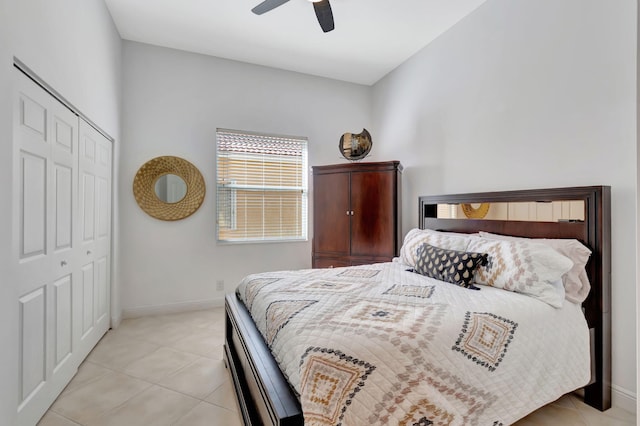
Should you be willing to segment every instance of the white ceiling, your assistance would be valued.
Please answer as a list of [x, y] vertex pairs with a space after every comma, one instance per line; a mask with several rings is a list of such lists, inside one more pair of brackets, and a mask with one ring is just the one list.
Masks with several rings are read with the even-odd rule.
[[121, 36], [125, 39], [277, 68], [368, 85], [373, 84], [487, 0], [331, 0], [336, 30], [324, 34], [318, 24], [312, 4], [307, 0], [293, 0], [261, 16], [255, 15], [250, 10], [262, 0], [105, 0]]

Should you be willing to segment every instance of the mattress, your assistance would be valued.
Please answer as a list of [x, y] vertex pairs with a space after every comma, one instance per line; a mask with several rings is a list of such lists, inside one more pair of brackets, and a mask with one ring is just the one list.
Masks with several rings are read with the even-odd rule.
[[237, 290], [280, 368], [299, 398], [307, 425], [508, 425], [566, 393], [586, 385], [590, 377], [589, 332], [580, 306], [567, 302], [560, 308], [554, 308], [539, 300], [524, 295], [486, 286], [471, 290], [409, 272], [401, 262], [342, 268], [273, 272], [250, 275], [244, 278]]

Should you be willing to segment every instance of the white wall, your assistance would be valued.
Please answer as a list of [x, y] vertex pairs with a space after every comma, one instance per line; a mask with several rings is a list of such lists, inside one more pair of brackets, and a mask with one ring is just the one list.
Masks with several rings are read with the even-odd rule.
[[[4, 200], [11, 200], [12, 152], [12, 105], [13, 55], [21, 60], [90, 118], [114, 137], [119, 139], [120, 127], [120, 71], [121, 41], [105, 5], [102, 0], [0, 0], [0, 141], [0, 194]], [[0, 424], [13, 425], [17, 406], [17, 369], [18, 319], [17, 288], [8, 275], [6, 261], [10, 259], [11, 223], [11, 208], [0, 208], [0, 340], [4, 349], [0, 351]]]
[[[637, 66], [636, 75], [636, 118], [637, 144], [636, 171], [637, 185], [636, 192], [636, 216], [637, 220], [636, 227], [636, 316], [636, 358], [640, 350], [640, 313], [637, 308], [640, 304], [640, 291], [637, 290], [640, 288], [640, 215], [637, 213], [640, 212], [640, 174], [638, 171], [640, 168], [640, 7], [637, 11], [636, 40], [636, 48], [637, 53], [636, 62]], [[640, 385], [640, 372], [636, 371], [636, 390]], [[640, 413], [640, 400], [636, 399], [636, 413]]]
[[[124, 314], [133, 315], [222, 303], [223, 293], [215, 290], [216, 281], [224, 279], [226, 292], [232, 291], [244, 275], [261, 271], [311, 267], [311, 242], [220, 245], [215, 240], [215, 142], [216, 127], [309, 137], [309, 165], [329, 164], [344, 161], [338, 151], [339, 137], [346, 131], [359, 131], [370, 124], [370, 88], [363, 86], [132, 42], [125, 42], [123, 61], [124, 88], [123, 131], [120, 195], [122, 222], [122, 237], [120, 243], [122, 295]], [[185, 158], [199, 168], [205, 179], [207, 191], [203, 205], [194, 215], [181, 221], [165, 222], [150, 217], [137, 206], [131, 188], [133, 179], [139, 167], [150, 159], [163, 155], [173, 155]]]
[[120, 116], [121, 40], [103, 0], [12, 0], [13, 6], [12, 20], [16, 23], [13, 44], [13, 54], [26, 64], [49, 84], [113, 137], [118, 137]]
[[[0, 142], [0, 196], [4, 200], [11, 200], [12, 162], [12, 147], [10, 142], [12, 135], [12, 89], [11, 85], [12, 57], [10, 46], [11, 29], [8, 17], [9, 11], [9, 0], [0, 0]], [[18, 317], [17, 288], [12, 282], [14, 278], [8, 275], [8, 262], [10, 254], [11, 228], [11, 208], [1, 207], [0, 212], [0, 339], [4, 348], [15, 348], [18, 344], [17, 323]], [[2, 349], [0, 353], [0, 423], [10, 424], [16, 413], [17, 405], [17, 351], [10, 351]]]
[[403, 185], [403, 227], [405, 231], [417, 224], [417, 196], [430, 194], [604, 184], [612, 187], [613, 372], [614, 402], [627, 407], [636, 403], [624, 395], [635, 397], [636, 347], [635, 313], [636, 205], [637, 184], [636, 177], [636, 1], [568, 0], [559, 1], [521, 0], [490, 0], [374, 86], [373, 101], [374, 133], [383, 156], [399, 156], [405, 166]]

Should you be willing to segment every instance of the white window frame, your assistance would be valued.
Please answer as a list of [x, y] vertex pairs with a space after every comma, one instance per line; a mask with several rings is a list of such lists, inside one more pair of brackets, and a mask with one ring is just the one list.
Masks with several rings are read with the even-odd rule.
[[232, 189], [228, 194], [229, 195], [229, 199], [225, 201], [225, 206], [228, 206], [229, 212], [224, 214], [229, 218], [230, 225], [229, 223], [229, 230], [237, 230], [237, 187], [235, 186], [236, 180], [232, 179], [229, 184], [222, 184], [218, 185]]
[[[293, 237], [292, 236], [221, 239], [220, 236], [220, 195], [222, 191], [216, 190], [216, 241], [222, 244], [290, 242], [308, 241], [308, 153], [308, 141], [307, 137], [277, 135], [217, 128], [216, 133], [216, 188], [230, 188], [230, 199], [226, 204], [231, 210], [227, 213], [230, 220], [229, 230], [237, 230], [237, 201], [236, 190], [279, 191], [300, 191], [302, 195], [302, 202], [300, 214], [301, 224], [301, 235]], [[227, 183], [222, 182], [218, 169], [220, 152], [218, 134], [221, 132], [258, 137], [282, 139], [293, 139], [302, 142], [302, 152], [301, 173], [302, 183], [299, 187], [288, 186], [284, 187], [257, 185], [241, 185], [234, 179]], [[263, 159], [264, 155], [238, 152], [235, 158], [250, 159]], [[279, 156], [273, 155], [272, 159], [279, 157], [280, 162], [292, 161], [291, 157], [285, 155]]]

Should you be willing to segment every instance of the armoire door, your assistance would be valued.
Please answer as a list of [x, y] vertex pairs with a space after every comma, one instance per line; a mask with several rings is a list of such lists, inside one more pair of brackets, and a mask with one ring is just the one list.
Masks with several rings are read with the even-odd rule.
[[350, 224], [351, 210], [349, 201], [350, 193], [350, 186], [349, 173], [333, 173], [331, 174], [315, 174], [313, 183], [314, 191], [314, 230], [318, 230], [313, 237], [314, 252], [326, 254], [348, 256], [350, 252]]
[[353, 171], [351, 175], [351, 209], [353, 213], [351, 220], [351, 256], [394, 257], [395, 227], [395, 205], [394, 201], [395, 181], [395, 171], [382, 172], [374, 171]]
[[77, 299], [75, 306], [79, 309], [77, 313], [79, 320], [76, 324], [75, 334], [79, 342], [79, 352], [82, 358], [86, 356], [109, 328], [110, 295], [111, 193], [111, 173], [112, 147], [111, 142], [80, 118], [79, 135], [79, 254], [80, 270], [75, 295]]
[[16, 282], [5, 284], [17, 286], [19, 311], [18, 330], [20, 344], [18, 348], [3, 348], [19, 351], [18, 377], [18, 425], [34, 425], [75, 373], [79, 362], [74, 357], [73, 329], [75, 318], [73, 312], [73, 288], [76, 280], [75, 229], [77, 202], [78, 117], [20, 72], [15, 71], [16, 93], [14, 98], [13, 139], [14, 167], [12, 205], [13, 210], [12, 267]]

